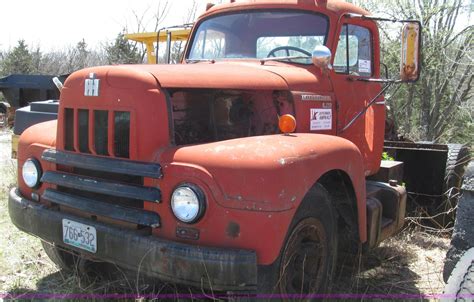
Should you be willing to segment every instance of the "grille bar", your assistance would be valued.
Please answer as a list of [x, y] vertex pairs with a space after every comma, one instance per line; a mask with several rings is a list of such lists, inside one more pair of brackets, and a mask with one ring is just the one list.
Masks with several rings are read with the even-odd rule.
[[163, 178], [161, 165], [156, 163], [147, 163], [127, 160], [111, 158], [98, 157], [90, 155], [80, 154], [58, 151], [54, 149], [48, 149], [43, 152], [42, 157], [43, 160], [57, 164], [98, 171], [146, 177], [157, 179]]
[[100, 201], [76, 196], [64, 193], [51, 189], [46, 189], [42, 196], [45, 200], [96, 215], [107, 217], [113, 219], [150, 227], [155, 228], [160, 227], [160, 217], [157, 213], [143, 210], [125, 207], [101, 202]]
[[88, 138], [88, 142], [90, 153], [94, 154], [92, 155], [97, 155], [95, 148], [94, 136], [95, 132], [94, 117], [94, 110], [89, 110], [89, 115], [88, 117], [90, 125], [89, 124]]
[[109, 156], [108, 149], [108, 111], [102, 110], [94, 110], [94, 142], [95, 152], [99, 155]]
[[130, 154], [129, 155], [130, 143], [130, 112], [115, 111], [114, 114], [114, 152], [115, 156], [123, 158], [129, 158]]
[[89, 120], [89, 110], [82, 109], [78, 109], [78, 143], [79, 151], [83, 153], [90, 153], [89, 144], [89, 129], [90, 125]]
[[128, 185], [96, 178], [92, 178], [63, 173], [52, 172], [48, 171], [42, 176], [41, 181], [47, 183], [80, 190], [119, 197], [130, 198], [138, 200], [142, 200], [153, 201], [159, 203], [161, 198], [161, 193], [159, 189], [151, 187]]
[[76, 152], [123, 158], [130, 158], [131, 126], [131, 113], [127, 111], [119, 111], [97, 110], [64, 108], [64, 149], [68, 151], [76, 151]]
[[65, 132], [64, 131], [65, 139], [65, 144], [64, 149], [70, 151], [74, 151], [74, 139], [75, 141], [74, 134], [74, 109], [66, 108], [64, 112], [65, 118], [64, 126]]
[[107, 149], [109, 155], [112, 156], [114, 155], [113, 136], [114, 138], [114, 118], [113, 113], [112, 111], [108, 111], [108, 125], [107, 134], [108, 138]]

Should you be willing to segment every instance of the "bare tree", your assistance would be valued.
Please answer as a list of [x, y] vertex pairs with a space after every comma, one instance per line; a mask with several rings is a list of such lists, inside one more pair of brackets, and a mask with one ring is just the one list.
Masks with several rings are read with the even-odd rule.
[[[474, 75], [473, 69], [474, 37], [474, 26], [471, 20], [472, 7], [469, 0], [408, 0], [376, 1], [369, 1], [352, 1], [368, 8], [373, 12], [400, 19], [416, 19], [421, 21], [423, 26], [422, 61], [422, 73], [419, 82], [401, 90], [397, 97], [392, 100], [394, 115], [403, 133], [415, 139], [434, 141], [448, 141], [453, 139], [452, 135], [460, 132], [455, 130], [457, 125], [463, 125], [459, 130], [471, 133], [462, 139], [472, 142], [473, 138], [472, 116]], [[384, 50], [389, 54], [383, 58], [395, 69], [398, 67], [396, 58], [399, 54], [397, 46], [400, 42], [387, 28], [381, 27], [386, 34]], [[464, 129], [471, 124], [471, 129]]]
[[[176, 41], [172, 46], [171, 53], [171, 57], [170, 62], [173, 63], [178, 63], [182, 60], [183, 52], [187, 43], [187, 41]], [[193, 0], [191, 5], [187, 11], [187, 13], [183, 18], [183, 24], [189, 24], [194, 23], [196, 17], [198, 6], [198, 2], [197, 0]]]
[[[149, 32], [157, 32], [161, 28], [164, 21], [167, 17], [170, 11], [171, 6], [168, 0], [163, 1], [159, 0], [153, 7], [149, 6], [145, 10], [140, 12], [133, 10], [132, 12], [133, 20], [131, 21], [132, 25], [131, 26], [125, 25], [123, 32], [132, 32], [136, 33]], [[144, 45], [140, 43], [136, 42], [131, 42], [132, 51], [136, 52], [140, 52], [141, 56], [141, 61], [144, 61], [146, 53]]]

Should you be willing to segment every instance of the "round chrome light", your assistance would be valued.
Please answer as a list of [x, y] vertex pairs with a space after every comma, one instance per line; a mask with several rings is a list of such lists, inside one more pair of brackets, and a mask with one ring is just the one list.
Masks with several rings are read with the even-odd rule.
[[28, 158], [23, 165], [22, 170], [22, 176], [25, 183], [28, 187], [33, 188], [37, 187], [39, 185], [42, 172], [40, 163], [35, 159], [33, 158]]
[[198, 221], [202, 216], [204, 212], [205, 208], [205, 198], [203, 192], [197, 187], [192, 185], [186, 184], [187, 185], [182, 185], [176, 188], [173, 193], [171, 199], [171, 207], [174, 215], [181, 221], [187, 223], [193, 223]]

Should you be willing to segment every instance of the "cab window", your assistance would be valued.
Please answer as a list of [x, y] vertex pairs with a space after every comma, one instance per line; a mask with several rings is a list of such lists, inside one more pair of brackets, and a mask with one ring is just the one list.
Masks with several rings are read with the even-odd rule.
[[223, 56], [225, 52], [225, 33], [211, 29], [207, 29], [200, 32], [195, 42], [195, 48], [194, 46], [191, 53], [191, 57], [194, 57], [210, 59]]
[[371, 77], [373, 70], [372, 45], [372, 37], [370, 31], [366, 28], [355, 25], [345, 24], [342, 28], [334, 61], [334, 68], [336, 72], [360, 76]]
[[[192, 43], [188, 55], [187, 60], [206, 60], [211, 59], [215, 60], [234, 59], [262, 59], [270, 57], [279, 57], [283, 61], [304, 64], [312, 64], [311, 54], [317, 45], [322, 45], [326, 41], [328, 29], [328, 18], [322, 14], [295, 10], [277, 9], [268, 11], [252, 10], [217, 15], [207, 18], [200, 23], [191, 38]], [[303, 58], [293, 59], [283, 58], [287, 56], [298, 56]]]

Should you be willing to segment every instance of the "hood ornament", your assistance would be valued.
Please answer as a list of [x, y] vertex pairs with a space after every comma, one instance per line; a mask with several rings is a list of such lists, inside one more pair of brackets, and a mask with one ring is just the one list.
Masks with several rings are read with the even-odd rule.
[[95, 73], [90, 73], [89, 76], [89, 78], [85, 80], [84, 91], [84, 96], [95, 96], [95, 97], [99, 96], [99, 94], [100, 80], [96, 78], [96, 77]]

